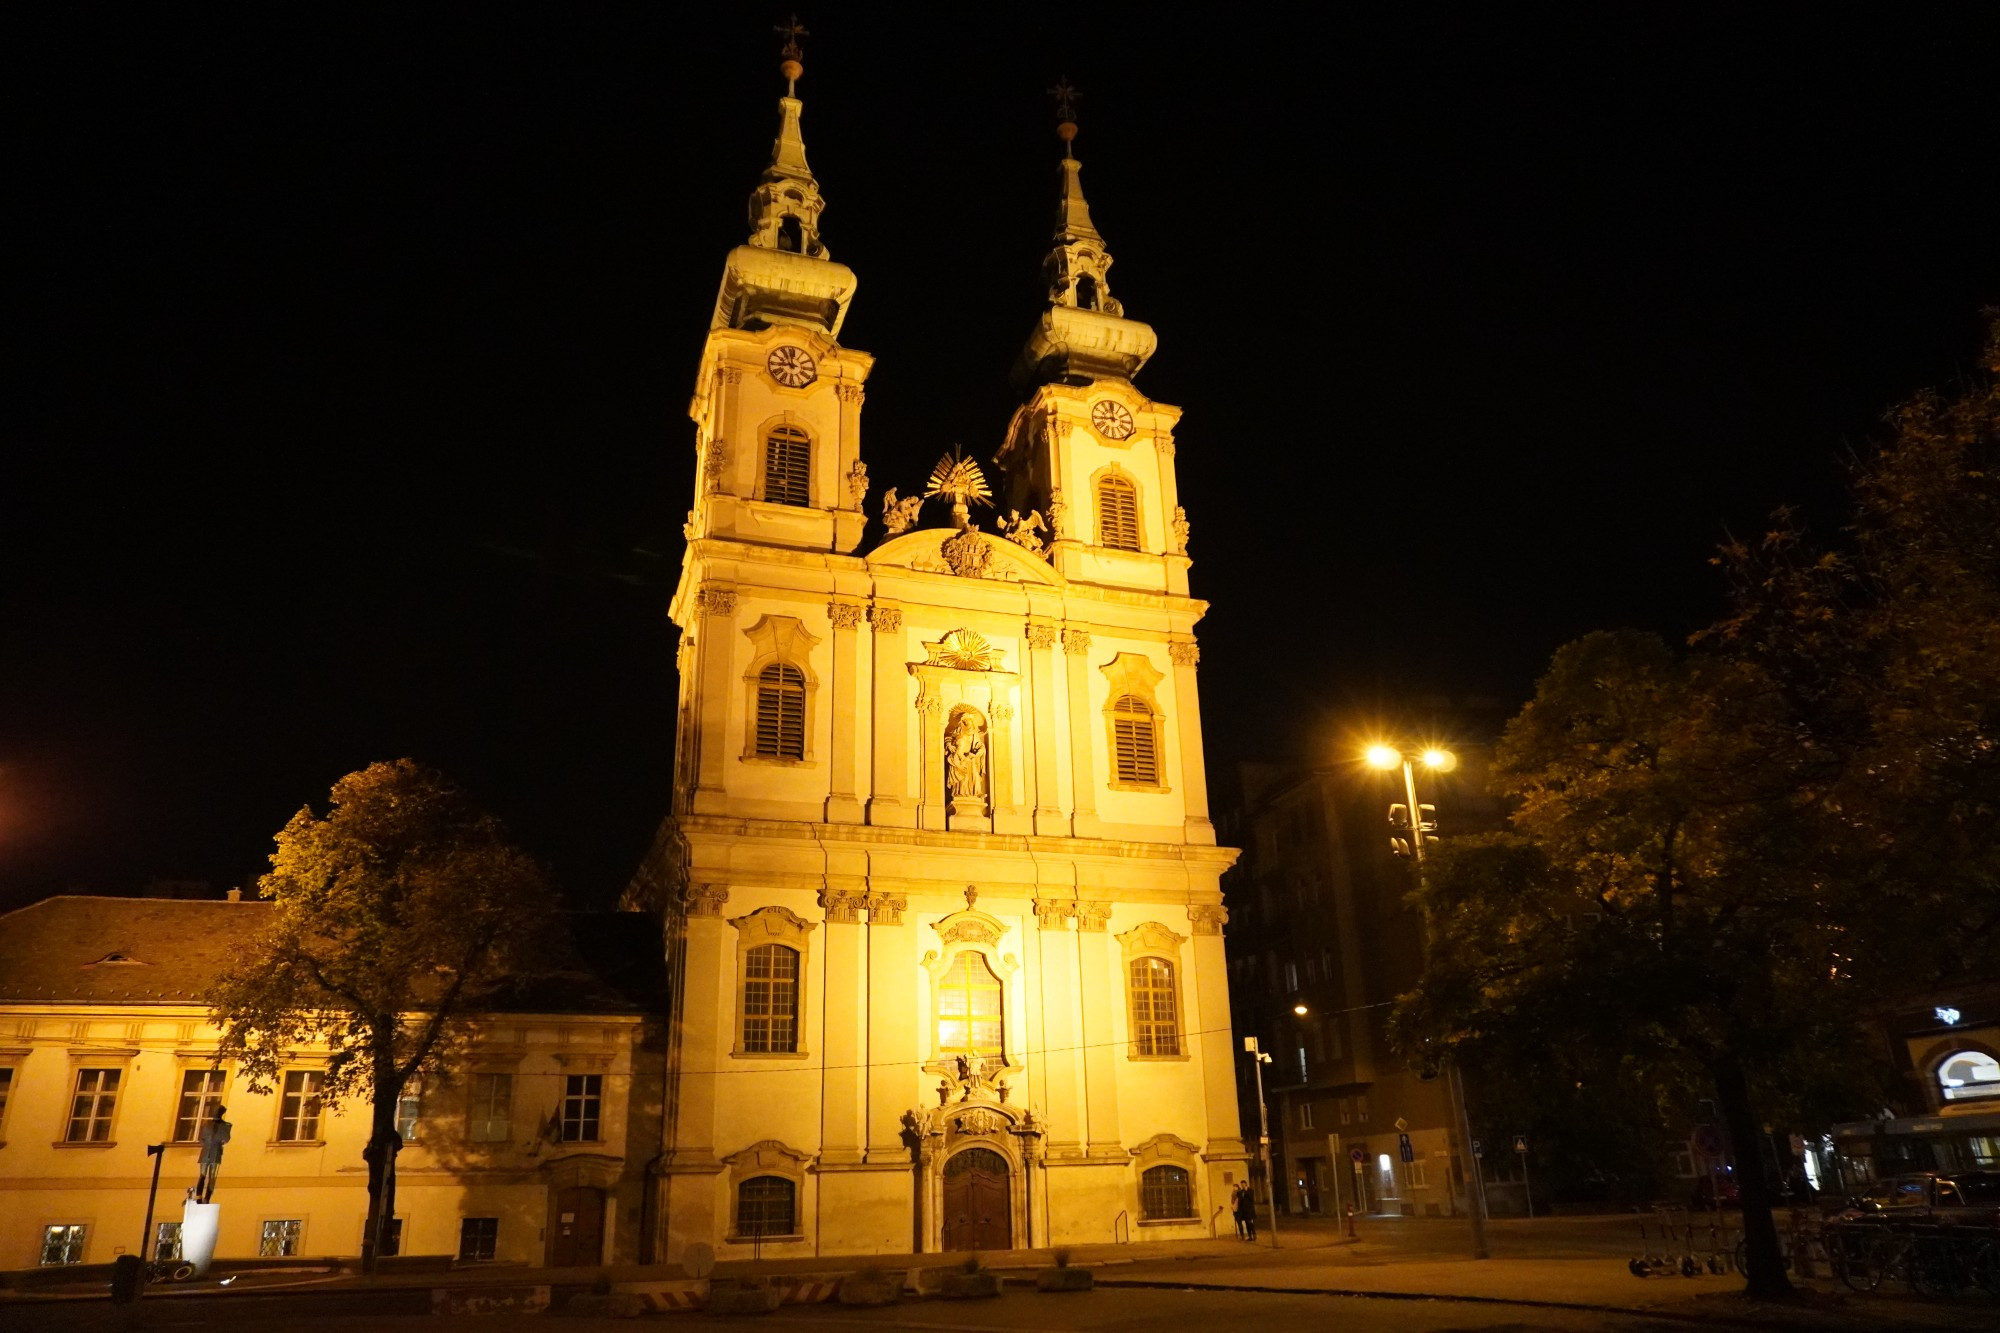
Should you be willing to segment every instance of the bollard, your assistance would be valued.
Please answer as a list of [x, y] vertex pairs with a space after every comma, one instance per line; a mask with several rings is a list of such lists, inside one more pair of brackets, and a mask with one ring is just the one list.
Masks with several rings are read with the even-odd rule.
[[110, 1286], [111, 1300], [116, 1304], [126, 1304], [138, 1300], [144, 1279], [144, 1261], [139, 1255], [127, 1253], [116, 1256], [113, 1262]]
[[1347, 1227], [1347, 1234], [1349, 1239], [1358, 1239], [1356, 1228], [1356, 1209], [1354, 1204], [1350, 1203], [1345, 1206], [1345, 1211]]

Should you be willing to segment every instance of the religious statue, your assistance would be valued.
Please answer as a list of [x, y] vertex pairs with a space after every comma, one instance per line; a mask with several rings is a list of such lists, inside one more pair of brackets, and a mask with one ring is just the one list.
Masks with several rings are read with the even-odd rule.
[[226, 1107], [217, 1104], [211, 1117], [200, 1126], [197, 1138], [199, 1148], [197, 1181], [195, 1187], [195, 1202], [206, 1203], [211, 1201], [216, 1179], [224, 1149], [231, 1137], [232, 1127], [224, 1117]]
[[1032, 510], [1024, 517], [1018, 511], [1010, 510], [1008, 518], [1000, 521], [998, 525], [1003, 535], [1032, 554], [1039, 554], [1043, 549], [1043, 543], [1036, 533], [1043, 529], [1043, 521], [1039, 511]]
[[976, 461], [966, 456], [955, 446], [953, 451], [940, 458], [931, 475], [925, 496], [946, 499], [951, 505], [954, 526], [962, 531], [970, 525], [969, 504], [976, 503], [992, 508], [992, 492]]
[[1048, 529], [1051, 541], [1061, 541], [1066, 535], [1065, 525], [1068, 506], [1064, 500], [1062, 491], [1060, 487], [1051, 489], [1048, 508]]
[[1173, 535], [1171, 550], [1177, 554], [1186, 554], [1191, 528], [1184, 506], [1176, 505], [1170, 525]]
[[891, 487], [884, 493], [881, 518], [887, 534], [892, 536], [901, 534], [915, 525], [924, 497], [914, 496], [899, 500], [897, 496], [897, 488]]
[[945, 739], [948, 791], [952, 800], [983, 800], [986, 794], [985, 751], [985, 727], [978, 715], [970, 710], [959, 713], [953, 720]]
[[860, 510], [868, 488], [868, 472], [866, 463], [857, 458], [852, 465], [846, 477], [847, 486], [853, 508]]

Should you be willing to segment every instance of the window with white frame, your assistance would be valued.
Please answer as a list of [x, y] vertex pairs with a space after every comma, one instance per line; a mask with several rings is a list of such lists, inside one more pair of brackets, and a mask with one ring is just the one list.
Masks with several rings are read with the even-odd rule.
[[1175, 967], [1172, 962], [1158, 956], [1131, 959], [1129, 970], [1134, 1055], [1145, 1057], [1167, 1057], [1182, 1055]]
[[566, 1074], [564, 1095], [559, 1114], [560, 1139], [565, 1142], [595, 1142], [601, 1139], [602, 1074]]
[[422, 1124], [423, 1086], [420, 1078], [413, 1078], [404, 1085], [397, 1098], [396, 1131], [406, 1143], [420, 1139]]
[[1298, 1122], [1301, 1129], [1314, 1129], [1314, 1107], [1312, 1102], [1302, 1099], [1298, 1104]]
[[109, 1142], [123, 1070], [118, 1068], [83, 1068], [77, 1070], [73, 1099], [64, 1139], [69, 1143], [104, 1143]]
[[88, 1230], [87, 1223], [59, 1223], [44, 1226], [39, 1264], [43, 1266], [69, 1266], [83, 1263]]
[[278, 1142], [316, 1142], [320, 1140], [324, 1075], [322, 1071], [307, 1069], [286, 1070], [282, 1080], [276, 1138]]
[[483, 1143], [504, 1142], [511, 1137], [511, 1108], [513, 1084], [513, 1074], [502, 1072], [486, 1072], [473, 1074], [469, 1089], [468, 1120], [468, 1137], [470, 1141]]
[[458, 1259], [467, 1262], [490, 1262], [496, 1258], [499, 1219], [495, 1217], [467, 1217], [461, 1219]]
[[227, 1075], [221, 1069], [190, 1069], [183, 1071], [172, 1142], [184, 1144], [198, 1142], [200, 1129], [220, 1111]]
[[303, 1219], [267, 1219], [262, 1222], [259, 1247], [259, 1257], [294, 1257], [301, 1253]]
[[790, 1053], [798, 1050], [798, 1003], [799, 951], [781, 944], [765, 944], [749, 948], [744, 954], [742, 1051], [756, 1053]]

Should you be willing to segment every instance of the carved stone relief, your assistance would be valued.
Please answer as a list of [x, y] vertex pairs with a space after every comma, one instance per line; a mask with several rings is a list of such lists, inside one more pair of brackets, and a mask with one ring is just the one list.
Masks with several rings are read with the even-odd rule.
[[1089, 631], [1080, 629], [1066, 628], [1062, 631], [1063, 644], [1066, 653], [1072, 655], [1087, 655], [1091, 645], [1091, 636]]
[[728, 890], [725, 886], [706, 884], [695, 884], [687, 887], [682, 896], [686, 915], [690, 917], [720, 917], [728, 898]]
[[1171, 640], [1168, 645], [1168, 653], [1171, 661], [1177, 666], [1190, 667], [1199, 663], [1200, 656], [1198, 643], [1194, 640]]
[[1197, 904], [1189, 907], [1188, 911], [1193, 933], [1197, 936], [1220, 936], [1228, 919], [1228, 911], [1222, 905]]
[[697, 604], [703, 615], [714, 616], [734, 616], [738, 603], [737, 594], [734, 590], [711, 587], [705, 587], [697, 593]]
[[970, 525], [942, 544], [939, 552], [953, 573], [962, 577], [982, 577], [991, 561], [992, 553], [976, 525]]
[[854, 630], [859, 624], [862, 616], [863, 608], [858, 604], [834, 602], [829, 604], [828, 611], [833, 628], [837, 630]]
[[1112, 913], [1112, 905], [1105, 902], [1078, 902], [1077, 907], [1078, 925], [1079, 931], [1102, 932], [1106, 930]]
[[870, 622], [875, 632], [886, 634], [900, 631], [903, 620], [903, 613], [899, 608], [880, 604], [876, 604], [869, 613]]

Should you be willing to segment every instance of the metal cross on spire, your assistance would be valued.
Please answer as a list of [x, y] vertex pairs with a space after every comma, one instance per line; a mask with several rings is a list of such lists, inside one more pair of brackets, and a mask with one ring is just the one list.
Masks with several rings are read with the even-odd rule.
[[774, 26], [773, 32], [785, 39], [781, 51], [781, 70], [788, 82], [787, 97], [796, 96], [796, 79], [802, 75], [802, 50], [798, 39], [812, 35], [803, 27], [795, 13], [790, 15], [784, 23]]
[[1057, 84], [1047, 90], [1047, 94], [1054, 100], [1058, 121], [1062, 123], [1073, 123], [1076, 118], [1076, 102], [1083, 96], [1064, 76], [1059, 79]]

